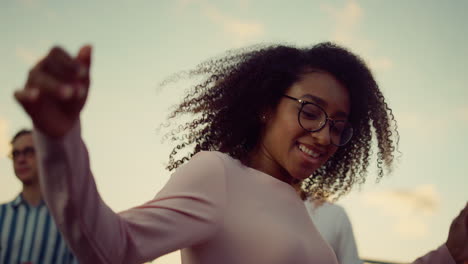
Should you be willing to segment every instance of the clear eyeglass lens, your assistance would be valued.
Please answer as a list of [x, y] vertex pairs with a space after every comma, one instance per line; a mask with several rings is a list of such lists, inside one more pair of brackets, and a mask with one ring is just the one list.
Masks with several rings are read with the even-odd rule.
[[[317, 131], [324, 127], [325, 122], [326, 124], [327, 117], [326, 113], [322, 109], [317, 106], [313, 104], [304, 104], [299, 115], [299, 121], [301, 126], [305, 129], [311, 132]], [[330, 132], [331, 142], [335, 145], [342, 146], [349, 142], [353, 134], [353, 129], [351, 125], [348, 121], [336, 120], [330, 127]]]
[[333, 125], [330, 129], [331, 140], [334, 145], [340, 146], [344, 145], [349, 142], [353, 134], [353, 130], [351, 125], [349, 122], [345, 121], [334, 121]]
[[316, 106], [312, 104], [305, 104], [302, 108], [300, 115], [300, 119], [301, 126], [307, 130], [311, 131], [315, 131], [321, 129], [326, 121], [326, 114], [323, 110]]

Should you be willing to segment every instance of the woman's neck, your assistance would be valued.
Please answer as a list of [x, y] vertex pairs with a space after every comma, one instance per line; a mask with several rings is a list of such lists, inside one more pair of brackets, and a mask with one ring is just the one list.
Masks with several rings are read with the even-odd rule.
[[254, 152], [253, 150], [244, 163], [245, 165], [255, 169], [263, 172], [267, 174], [296, 188], [293, 179], [286, 170], [279, 165], [265, 150], [261, 148], [257, 148]]

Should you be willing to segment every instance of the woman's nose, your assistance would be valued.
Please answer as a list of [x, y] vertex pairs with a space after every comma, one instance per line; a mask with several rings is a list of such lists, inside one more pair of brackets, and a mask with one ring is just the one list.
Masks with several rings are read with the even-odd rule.
[[316, 143], [326, 146], [330, 145], [331, 143], [330, 130], [328, 122], [323, 128], [318, 131], [313, 132], [309, 133], [315, 138], [316, 138]]

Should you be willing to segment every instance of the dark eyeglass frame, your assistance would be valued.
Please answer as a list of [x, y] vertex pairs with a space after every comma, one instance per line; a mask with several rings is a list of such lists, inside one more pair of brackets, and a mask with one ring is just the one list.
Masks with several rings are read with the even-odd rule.
[[10, 159], [15, 160], [21, 156], [21, 155], [28, 158], [32, 157], [35, 153], [35, 148], [33, 147], [28, 146], [21, 150], [13, 150], [8, 156]]
[[[321, 130], [325, 127], [326, 127], [327, 123], [330, 122], [330, 129], [332, 129], [337, 121], [343, 122], [342, 121], [344, 120], [334, 120], [330, 118], [329, 117], [326, 111], [319, 105], [315, 103], [296, 98], [285, 94], [284, 93], [283, 97], [299, 102], [301, 105], [301, 107], [298, 112], [297, 120], [300, 126], [305, 130], [309, 132], [317, 132]], [[322, 111], [325, 115], [325, 120], [321, 126], [317, 129], [312, 130], [305, 128], [302, 124], [300, 120], [300, 116], [303, 109], [305, 105], [309, 104], [313, 105]], [[349, 139], [344, 143], [340, 145], [341, 144], [335, 144], [331, 138], [330, 139], [330, 143], [338, 147], [344, 146], [345, 145], [350, 142], [351, 139], [353, 135], [354, 131], [352, 126], [350, 126], [351, 130], [351, 135]], [[344, 121], [348, 123], [350, 122], [346, 121]]]

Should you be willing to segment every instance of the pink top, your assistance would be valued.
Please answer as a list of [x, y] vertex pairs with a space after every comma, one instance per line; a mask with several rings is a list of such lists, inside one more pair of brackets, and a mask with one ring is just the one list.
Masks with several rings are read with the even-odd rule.
[[41, 183], [43, 187], [45, 199], [58, 226], [81, 263], [94, 263], [124, 264], [139, 263], [151, 260], [181, 248], [182, 264], [302, 264], [306, 263], [337, 264], [336, 258], [332, 250], [322, 238], [309, 218], [303, 202], [291, 186], [264, 173], [245, 166], [228, 155], [218, 152], [202, 152], [195, 155], [189, 162], [178, 169], [154, 199], [138, 207], [116, 214], [104, 203], [98, 193], [89, 165], [87, 150], [80, 136], [80, 128], [78, 123], [65, 137], [57, 141], [49, 139], [36, 131], [35, 137], [40, 163]]
[[[228, 155], [218, 152], [202, 152], [195, 155], [189, 162], [178, 169], [154, 199], [142, 205], [117, 214], [104, 203], [98, 193], [90, 168], [87, 150], [81, 138], [79, 123], [60, 140], [51, 140], [36, 130], [34, 135], [40, 162], [40, 179], [45, 199], [58, 226], [81, 263], [131, 264], [148, 261], [182, 248], [182, 264], [302, 264], [306, 263], [337, 264], [336, 256], [320, 235], [310, 219], [303, 203], [291, 186], [264, 173], [245, 166]], [[417, 263], [443, 264], [454, 263], [444, 245], [437, 250], [427, 255]]]

